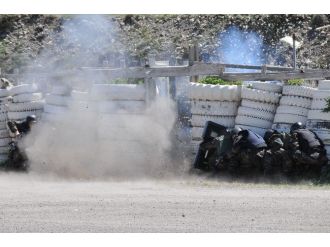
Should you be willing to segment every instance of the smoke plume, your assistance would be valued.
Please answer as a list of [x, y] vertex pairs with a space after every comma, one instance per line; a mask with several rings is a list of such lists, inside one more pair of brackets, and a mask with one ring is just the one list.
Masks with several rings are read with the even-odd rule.
[[230, 27], [225, 31], [219, 34], [219, 38], [220, 46], [218, 50], [218, 55], [221, 63], [237, 64], [252, 65], [260, 65], [264, 63], [263, 44], [263, 40], [259, 35], [254, 32], [250, 31], [243, 31], [236, 27]]
[[[50, 173], [65, 177], [83, 178], [110, 177], [117, 177], [129, 178], [151, 176], [158, 176], [173, 170], [170, 154], [172, 147], [171, 132], [176, 119], [175, 104], [169, 98], [156, 96], [156, 100], [147, 105], [141, 114], [122, 114], [121, 109], [113, 109], [111, 114], [95, 111], [94, 105], [103, 103], [90, 98], [84, 102], [87, 106], [85, 110], [75, 107], [68, 107], [65, 112], [45, 117], [34, 127], [31, 133], [24, 142], [24, 146], [31, 164], [31, 170], [38, 173]], [[96, 83], [111, 83], [107, 78], [96, 73], [88, 76], [62, 74], [61, 76], [55, 76], [53, 72], [83, 66], [99, 66], [100, 58], [108, 58], [107, 53], [112, 41], [115, 37], [111, 23], [103, 16], [77, 16], [63, 24], [62, 31], [54, 34], [52, 47], [44, 51], [35, 63], [46, 65], [49, 76], [41, 81], [37, 81], [40, 87], [47, 91], [54, 85], [65, 85], [74, 90], [90, 92], [92, 85]]]

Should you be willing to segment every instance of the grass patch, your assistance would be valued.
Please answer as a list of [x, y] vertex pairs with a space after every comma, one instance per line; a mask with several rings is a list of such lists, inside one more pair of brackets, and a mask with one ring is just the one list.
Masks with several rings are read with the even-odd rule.
[[303, 84], [304, 80], [302, 79], [291, 79], [287, 81], [287, 84], [293, 86], [301, 86]]
[[199, 83], [215, 85], [242, 85], [242, 81], [226, 81], [217, 76], [208, 76], [198, 81]]
[[142, 78], [128, 78], [130, 79], [122, 78], [117, 78], [119, 79], [115, 79], [107, 82], [107, 83], [112, 84], [142, 84], [144, 83], [144, 79]]

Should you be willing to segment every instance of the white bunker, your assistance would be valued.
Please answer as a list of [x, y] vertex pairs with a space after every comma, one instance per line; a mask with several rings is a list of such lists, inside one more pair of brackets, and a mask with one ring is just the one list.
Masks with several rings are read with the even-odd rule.
[[311, 109], [308, 113], [307, 127], [313, 129], [317, 134], [323, 141], [325, 145], [327, 152], [328, 158], [330, 158], [330, 112], [323, 111], [329, 107], [330, 91], [330, 80], [323, 80], [319, 82], [318, 89], [314, 92], [313, 96], [313, 100], [311, 105]]

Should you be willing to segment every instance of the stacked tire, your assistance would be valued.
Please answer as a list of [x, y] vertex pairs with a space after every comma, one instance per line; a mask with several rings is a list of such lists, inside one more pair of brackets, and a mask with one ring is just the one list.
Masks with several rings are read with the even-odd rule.
[[11, 100], [8, 104], [8, 111], [7, 115], [9, 120], [20, 121], [25, 120], [26, 117], [30, 115], [36, 115], [37, 119], [41, 117], [43, 110], [44, 102], [42, 93], [39, 91], [37, 86], [33, 84], [23, 84], [12, 87], [10, 90]]
[[318, 90], [314, 92], [313, 99], [310, 110], [308, 113], [307, 127], [313, 130], [323, 141], [326, 147], [327, 151], [328, 158], [330, 158], [330, 112], [325, 112], [324, 109], [328, 107], [327, 102], [330, 98], [330, 80], [324, 80], [319, 82]]
[[146, 101], [145, 103], [146, 95], [146, 91], [144, 85], [128, 84], [94, 84], [91, 89], [90, 96], [92, 103], [92, 108], [100, 113], [117, 114], [140, 114], [144, 113], [146, 106]]
[[55, 118], [59, 119], [58, 116], [59, 115], [66, 113], [68, 111], [68, 107], [70, 103], [71, 97], [70, 98], [71, 88], [65, 85], [53, 85], [50, 91], [50, 93], [45, 94], [45, 100], [46, 104], [44, 106], [44, 113], [43, 118], [47, 120], [49, 120]]
[[10, 102], [10, 91], [7, 89], [0, 89], [0, 164], [1, 164], [7, 160], [8, 156], [9, 149], [9, 145], [8, 145], [11, 140], [9, 134], [9, 133], [6, 127], [7, 116], [8, 108], [8, 102]]
[[69, 108], [73, 111], [87, 111], [92, 110], [90, 102], [90, 95], [87, 91], [73, 90], [71, 92], [71, 98], [68, 102]]
[[316, 90], [315, 88], [304, 86], [300, 86], [284, 85], [283, 87], [282, 96], [279, 107], [277, 109], [276, 114], [274, 120], [273, 129], [285, 132], [289, 132], [292, 124], [296, 122], [300, 122], [306, 125], [308, 112], [311, 106], [312, 102], [313, 94]]
[[267, 129], [271, 128], [277, 107], [281, 97], [282, 85], [276, 82], [253, 82], [248, 86], [243, 86], [241, 95], [242, 101], [240, 106], [238, 109], [237, 116], [235, 120], [235, 125], [244, 129], [249, 129], [263, 136]]
[[241, 86], [231, 85], [212, 85], [197, 83], [189, 83], [188, 90], [188, 94], [191, 104], [191, 147], [194, 154], [197, 150], [198, 144], [200, 143], [204, 127], [207, 121], [212, 121], [222, 125], [228, 128], [233, 128], [235, 124], [235, 118], [240, 100]]

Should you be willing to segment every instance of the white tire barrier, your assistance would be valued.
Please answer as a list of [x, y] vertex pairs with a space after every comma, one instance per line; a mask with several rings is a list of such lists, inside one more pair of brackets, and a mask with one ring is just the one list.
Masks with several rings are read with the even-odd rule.
[[319, 120], [308, 119], [307, 123], [306, 124], [307, 128], [314, 129], [322, 130], [326, 130], [326, 131], [330, 130], [330, 123], [329, 121]]
[[252, 108], [240, 106], [238, 109], [238, 114], [236, 115], [250, 116], [256, 118], [265, 119], [263, 120], [273, 121], [274, 117], [274, 114], [270, 112], [260, 110]]
[[327, 107], [327, 103], [326, 100], [320, 99], [313, 99], [311, 106], [311, 110], [322, 110], [326, 108]]
[[330, 112], [324, 112], [320, 110], [310, 110], [308, 113], [308, 119], [315, 120], [319, 120], [330, 121]]
[[71, 90], [68, 86], [60, 85], [54, 85], [53, 87], [52, 85], [51, 94], [57, 95], [61, 95], [65, 96], [70, 94]]
[[3, 129], [7, 130], [7, 126], [6, 121], [2, 121], [1, 123], [0, 121], [0, 130], [5, 130]]
[[324, 144], [329, 145], [330, 145], [330, 130], [328, 131], [318, 130], [314, 130], [314, 131], [318, 136], [324, 143]]
[[244, 99], [254, 100], [255, 101], [259, 101], [263, 102], [276, 104], [279, 102], [280, 98], [280, 94], [261, 90], [252, 89], [245, 87], [242, 88], [242, 93], [241, 97]]
[[198, 83], [190, 83], [188, 86], [188, 97], [191, 99], [207, 100], [220, 101], [239, 101], [240, 99], [241, 90], [241, 86], [233, 85], [213, 85]]
[[31, 101], [33, 102], [19, 103], [12, 103], [8, 104], [8, 111], [25, 111], [38, 110], [42, 110], [44, 105], [44, 101]]
[[320, 82], [319, 80], [318, 89], [321, 90], [330, 90], [330, 80], [321, 80]]
[[0, 100], [0, 104], [2, 105], [7, 104], [12, 102], [12, 97], [10, 96], [6, 97], [1, 97]]
[[309, 110], [306, 108], [294, 106], [282, 105], [280, 105], [277, 109], [276, 114], [293, 114], [303, 116], [307, 116]]
[[7, 121], [8, 118], [6, 113], [0, 113], [0, 121]]
[[204, 128], [198, 127], [194, 127], [191, 129], [191, 133], [192, 139], [201, 139], [203, 134]]
[[47, 94], [45, 98], [46, 103], [51, 105], [64, 106], [68, 106], [71, 100], [69, 96], [55, 95], [51, 94]]
[[316, 88], [309, 87], [305, 86], [298, 86], [284, 85], [282, 94], [288, 96], [298, 96], [310, 98], [313, 98], [313, 95], [316, 90]]
[[256, 118], [248, 116], [242, 116], [238, 115], [235, 120], [235, 124], [238, 125], [244, 125], [261, 128], [267, 129], [271, 127], [272, 125], [272, 121], [269, 121], [258, 118]]
[[197, 140], [199, 141], [194, 140], [190, 142], [190, 147], [192, 154], [197, 154], [199, 146], [201, 142], [202, 141]]
[[81, 101], [85, 101], [89, 100], [89, 96], [88, 92], [85, 92], [73, 90], [71, 93], [71, 96], [73, 100]]
[[37, 85], [33, 84], [23, 84], [21, 85], [15, 86], [10, 89], [10, 95], [14, 96], [15, 95], [30, 93], [34, 93], [38, 91], [38, 89]]
[[40, 93], [28, 93], [26, 94], [22, 94], [13, 96], [12, 99], [14, 103], [23, 103], [27, 102], [36, 101], [42, 100], [42, 94]]
[[280, 101], [280, 105], [284, 105], [295, 106], [306, 108], [310, 108], [312, 100], [308, 98], [304, 97], [294, 96], [282, 96], [281, 100]]
[[4, 146], [0, 147], [0, 155], [7, 154], [9, 153], [9, 146], [7, 145], [8, 146]]
[[92, 107], [98, 112], [103, 113], [142, 113], [145, 111], [146, 107], [145, 101], [126, 101], [122, 100], [120, 101], [107, 101], [95, 102]]
[[10, 138], [1, 138], [0, 141], [0, 147], [6, 146], [10, 145], [8, 144], [13, 140]]
[[0, 131], [0, 138], [8, 138], [9, 137], [9, 133], [7, 129], [3, 129], [1, 130]]
[[91, 98], [97, 100], [145, 100], [146, 92], [144, 85], [126, 84], [94, 84], [91, 90]]
[[239, 127], [243, 129], [248, 129], [262, 136], [263, 137], [265, 133], [268, 129], [255, 127], [246, 125], [236, 125], [234, 126]]
[[305, 124], [307, 120], [307, 116], [303, 116], [291, 114], [276, 114], [274, 119], [274, 123], [285, 123], [292, 124], [297, 122], [301, 122], [301, 123]]
[[268, 92], [281, 93], [282, 91], [282, 85], [278, 84], [280, 83], [268, 82], [252, 82], [252, 88], [259, 90], [268, 91]]
[[74, 111], [91, 111], [95, 112], [96, 110], [96, 106], [95, 108], [96, 102], [83, 101], [71, 100], [70, 99], [69, 108], [70, 109], [72, 109]]
[[10, 96], [10, 91], [7, 89], [0, 89], [0, 98], [1, 98], [5, 97]]
[[238, 102], [234, 102], [210, 101], [192, 101], [191, 106], [191, 114], [208, 115], [229, 116], [235, 116], [237, 112]]
[[0, 113], [6, 113], [8, 110], [8, 105], [6, 104], [0, 104]]
[[225, 117], [217, 116], [209, 116], [193, 115], [191, 121], [192, 126], [197, 127], [204, 127], [206, 122], [208, 121], [212, 121], [229, 128], [234, 126], [235, 124], [235, 117], [229, 117], [223, 116]]
[[0, 162], [4, 162], [8, 160], [8, 155], [6, 154], [0, 154]]
[[36, 117], [41, 117], [42, 111], [43, 110], [36, 110], [34, 111], [29, 111], [13, 112], [8, 112], [8, 119], [13, 120], [22, 120], [26, 118], [27, 116], [32, 115], [36, 115]]
[[67, 109], [69, 108], [61, 106], [57, 106], [46, 104], [44, 106], [44, 111], [45, 113], [56, 114], [60, 114], [65, 113], [69, 110]]
[[284, 123], [275, 123], [272, 125], [272, 129], [275, 129], [280, 132], [288, 132], [286, 133], [290, 132], [290, 131], [292, 124]]
[[314, 92], [313, 100], [314, 99], [324, 99], [322, 100], [330, 98], [330, 91], [328, 90], [318, 90]]
[[270, 112], [275, 113], [276, 109], [277, 106], [274, 104], [265, 103], [249, 100], [243, 99], [241, 103], [241, 106], [252, 108], [256, 109]]

